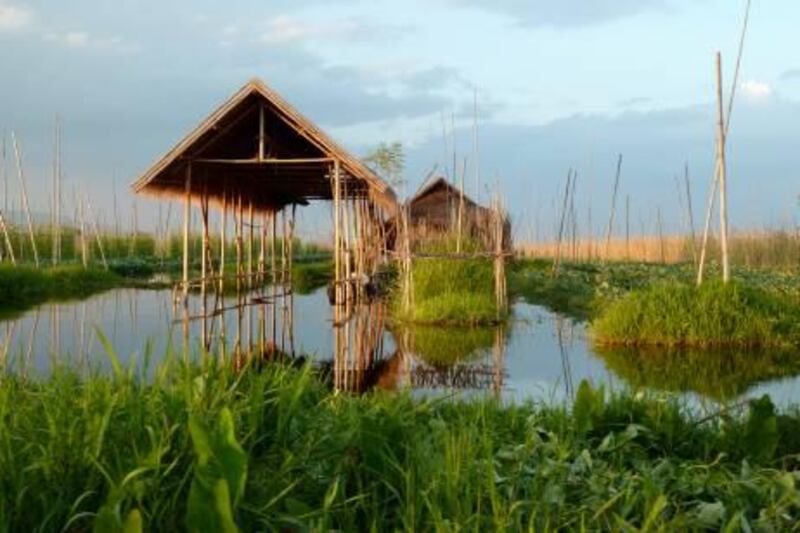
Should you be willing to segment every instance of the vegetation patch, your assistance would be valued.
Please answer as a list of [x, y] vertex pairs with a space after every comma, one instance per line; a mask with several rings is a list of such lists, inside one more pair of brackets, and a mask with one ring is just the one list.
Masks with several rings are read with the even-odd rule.
[[23, 266], [0, 265], [0, 311], [9, 313], [22, 310], [49, 300], [64, 300], [84, 298], [92, 294], [110, 289], [124, 282], [124, 278], [112, 272], [94, 268], [85, 269], [76, 265], [39, 269]]
[[800, 450], [800, 415], [794, 411], [777, 413], [767, 397], [745, 409], [702, 420], [685, 413], [677, 403], [642, 396], [613, 396], [583, 383], [573, 406], [507, 405], [491, 400], [452, 401], [411, 399], [407, 394], [352, 396], [332, 393], [321, 385], [310, 369], [293, 370], [275, 364], [234, 372], [229, 366], [212, 363], [185, 365], [174, 361], [150, 372], [115, 366], [115, 373], [80, 376], [61, 367], [42, 381], [7, 374], [0, 383], [0, 526], [7, 531], [78, 530], [203, 530], [384, 530], [395, 531], [472, 530], [485, 531], [558, 530], [787, 530], [800, 520], [796, 455]]
[[[393, 305], [395, 319], [416, 324], [459, 326], [472, 326], [497, 324], [506, 318], [506, 312], [499, 312], [496, 305], [494, 267], [491, 259], [477, 258], [468, 259], [440, 257], [455, 250], [455, 241], [448, 236], [427, 242], [419, 252], [421, 256], [412, 261], [412, 285], [413, 303], [410, 309], [404, 309], [402, 302], [402, 286], [396, 290]], [[478, 244], [465, 241], [461, 249], [466, 253], [479, 250]]]
[[593, 324], [594, 339], [600, 344], [719, 347], [723, 346], [752, 347], [797, 346], [800, 334], [796, 325], [800, 316], [800, 308], [790, 300], [740, 282], [724, 283], [710, 280], [699, 287], [682, 283], [667, 283], [636, 290], [605, 307]]

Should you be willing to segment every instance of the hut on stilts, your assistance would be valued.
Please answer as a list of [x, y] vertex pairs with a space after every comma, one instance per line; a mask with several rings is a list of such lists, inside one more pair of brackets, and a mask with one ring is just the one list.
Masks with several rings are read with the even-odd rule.
[[[474, 241], [486, 250], [494, 247], [495, 212], [492, 208], [480, 205], [453, 185], [444, 177], [431, 178], [421, 186], [414, 196], [408, 199], [404, 207], [408, 220], [408, 230], [412, 248], [418, 243], [444, 236], [458, 233], [462, 239]], [[394, 248], [400, 224], [396, 217], [389, 220], [387, 227], [390, 248]], [[511, 227], [509, 219], [505, 217], [502, 228], [503, 250], [511, 250]]]
[[[206, 292], [225, 293], [224, 284], [234, 280], [238, 289], [290, 281], [295, 209], [315, 200], [332, 201], [335, 304], [357, 300], [364, 281], [385, 258], [385, 221], [398, 211], [394, 191], [372, 171], [341, 147], [261, 80], [255, 79], [247, 83], [212, 113], [145, 172], [132, 186], [134, 191], [162, 198], [178, 199], [183, 202], [183, 239], [182, 280], [176, 288], [186, 302], [190, 288], [200, 288], [204, 301], [202, 316], [206, 317]], [[192, 279], [192, 213], [192, 209], [199, 209], [202, 240], [200, 255], [200, 277]], [[218, 209], [220, 246], [214, 251], [211, 246], [209, 209]], [[226, 230], [231, 215], [236, 257], [225, 257]]]

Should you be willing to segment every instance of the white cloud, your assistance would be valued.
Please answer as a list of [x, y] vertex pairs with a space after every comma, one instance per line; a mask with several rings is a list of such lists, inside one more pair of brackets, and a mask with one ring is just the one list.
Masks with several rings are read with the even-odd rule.
[[12, 31], [21, 29], [29, 25], [33, 18], [33, 12], [29, 9], [4, 3], [0, 0], [0, 32], [5, 31]]
[[752, 100], [763, 100], [767, 99], [772, 95], [773, 91], [772, 87], [767, 83], [750, 80], [742, 83], [741, 86], [741, 90], [746, 97]]
[[132, 53], [139, 50], [138, 45], [124, 41], [121, 37], [117, 36], [107, 37], [96, 37], [85, 31], [67, 31], [63, 32], [48, 32], [43, 34], [43, 39], [48, 42], [54, 43], [71, 48], [93, 49], [126, 53]]
[[268, 22], [266, 31], [261, 35], [260, 40], [265, 43], [278, 44], [313, 39], [347, 38], [355, 35], [360, 26], [354, 19], [347, 19], [324, 23], [308, 22], [286, 15], [279, 15]]

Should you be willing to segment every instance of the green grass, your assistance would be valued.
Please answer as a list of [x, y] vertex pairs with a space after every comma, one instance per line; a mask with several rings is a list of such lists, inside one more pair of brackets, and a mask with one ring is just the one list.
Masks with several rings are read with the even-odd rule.
[[796, 346], [800, 340], [800, 332], [796, 325], [800, 319], [800, 307], [786, 298], [781, 298], [761, 289], [738, 282], [724, 284], [720, 281], [708, 281], [700, 287], [683, 283], [660, 284], [637, 290], [606, 306], [592, 325], [594, 340], [602, 344], [716, 347], [775, 347]]
[[[411, 309], [404, 309], [401, 300], [402, 287], [395, 291], [393, 310], [394, 318], [406, 322], [420, 324], [458, 326], [468, 325], [472, 326], [496, 324], [506, 318], [505, 313], [499, 313], [496, 306], [493, 263], [488, 259], [450, 259], [438, 257], [421, 257], [413, 260], [412, 266], [413, 304]], [[455, 251], [455, 246], [450, 239], [429, 242], [418, 252], [432, 254], [441, 254]], [[470, 251], [476, 245], [465, 242], [463, 250]]]
[[[760, 400], [747, 409], [700, 422], [675, 403], [636, 396], [610, 396], [583, 383], [573, 409], [530, 404], [511, 406], [488, 400], [459, 401], [415, 400], [404, 394], [352, 397], [327, 391], [308, 369], [293, 370], [271, 364], [238, 372], [210, 363], [188, 366], [172, 362], [155, 370], [151, 381], [139, 377], [145, 373], [115, 366], [115, 373], [80, 376], [62, 367], [40, 382], [10, 375], [0, 381], [0, 518], [0, 531], [84, 531], [98, 525], [141, 521], [144, 530], [181, 531], [188, 524], [220, 524], [224, 509], [242, 530], [442, 531], [585, 530], [786, 530], [800, 521], [800, 498], [795, 471], [800, 450], [800, 415], [796, 412], [776, 413], [768, 400]], [[224, 497], [206, 492], [205, 487], [221, 487], [225, 479]]]
[[85, 269], [79, 266], [65, 266], [40, 269], [22, 266], [0, 265], [0, 312], [7, 313], [23, 310], [49, 300], [67, 300], [84, 298], [94, 293], [101, 292], [122, 284], [126, 281], [115, 273], [95, 268]]

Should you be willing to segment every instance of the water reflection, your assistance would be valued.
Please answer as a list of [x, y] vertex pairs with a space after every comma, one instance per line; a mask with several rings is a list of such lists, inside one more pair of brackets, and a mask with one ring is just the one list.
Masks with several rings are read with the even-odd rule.
[[611, 389], [642, 388], [672, 392], [692, 400], [728, 401], [744, 395], [771, 394], [779, 404], [800, 401], [800, 358], [790, 353], [679, 353], [670, 351], [596, 350], [588, 340], [585, 326], [536, 306], [518, 302], [513, 305], [513, 321], [505, 328], [474, 328], [402, 327], [389, 324], [387, 309], [381, 300], [362, 305], [330, 307], [324, 288], [303, 295], [277, 284], [252, 292], [209, 296], [205, 302], [200, 294], [190, 294], [185, 304], [170, 291], [115, 290], [84, 301], [44, 305], [0, 324], [0, 357], [4, 365], [16, 372], [44, 376], [53, 365], [68, 364], [82, 370], [110, 370], [110, 365], [98, 338], [98, 330], [107, 337], [122, 365], [141, 364], [146, 353], [152, 354], [152, 368], [169, 352], [191, 358], [205, 346], [208, 352], [238, 365], [250, 356], [263, 360], [287, 357], [308, 359], [320, 368], [333, 387], [350, 392], [363, 392], [375, 388], [391, 390], [413, 389], [420, 394], [456, 389], [467, 394], [489, 394], [517, 400], [538, 399], [550, 402], [570, 401], [580, 380], [604, 383]]
[[693, 393], [717, 401], [729, 401], [741, 396], [759, 384], [780, 381], [800, 374], [800, 358], [795, 351], [779, 350], [708, 350], [659, 348], [645, 349], [621, 348], [597, 348], [597, 352], [613, 371], [635, 387], [684, 393]]

